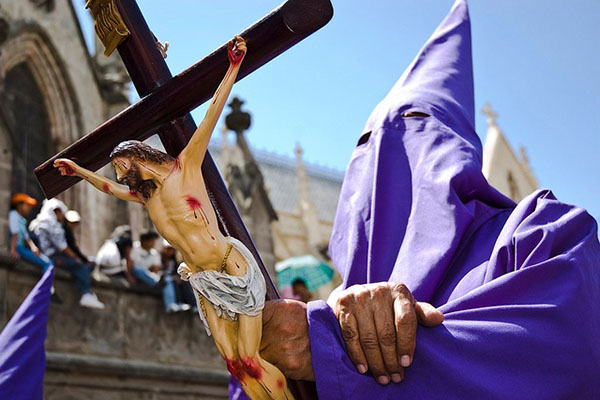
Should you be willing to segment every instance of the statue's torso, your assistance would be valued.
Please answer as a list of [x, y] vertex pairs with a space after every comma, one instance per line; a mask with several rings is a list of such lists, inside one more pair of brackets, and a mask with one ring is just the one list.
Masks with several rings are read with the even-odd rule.
[[152, 196], [145, 204], [149, 214], [158, 231], [167, 241], [181, 252], [184, 260], [191, 267], [209, 269], [219, 269], [228, 245], [226, 239], [221, 233], [219, 229], [216, 215], [209, 200], [202, 175], [200, 171], [185, 171], [180, 168], [173, 171], [155, 191]]

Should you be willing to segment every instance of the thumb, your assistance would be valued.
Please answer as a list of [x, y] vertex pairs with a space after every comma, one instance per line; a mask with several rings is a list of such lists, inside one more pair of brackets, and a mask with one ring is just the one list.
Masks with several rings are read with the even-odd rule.
[[420, 324], [427, 327], [434, 327], [440, 325], [444, 321], [444, 317], [443, 313], [430, 304], [423, 302], [415, 302], [415, 310], [419, 323]]

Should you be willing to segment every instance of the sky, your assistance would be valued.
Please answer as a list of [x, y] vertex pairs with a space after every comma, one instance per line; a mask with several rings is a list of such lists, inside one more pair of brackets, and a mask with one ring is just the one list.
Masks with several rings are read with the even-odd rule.
[[[476, 128], [483, 142], [486, 134], [486, 118], [480, 111], [487, 101], [498, 114], [497, 122], [514, 150], [521, 146], [526, 148], [532, 168], [542, 188], [550, 188], [561, 201], [582, 206], [598, 219], [600, 215], [600, 56], [598, 41], [600, 34], [600, 0], [572, 0], [568, 2], [555, 0], [471, 0], [469, 4], [472, 27], [475, 91], [477, 114]], [[333, 0], [334, 16], [328, 25], [233, 86], [232, 94], [245, 100], [244, 109], [252, 114], [252, 125], [247, 135], [251, 146], [291, 157], [297, 143], [303, 147], [305, 161], [343, 171], [371, 111], [384, 97], [452, 6], [453, 0]], [[137, 0], [150, 28], [160, 40], [169, 42], [167, 62], [173, 74], [181, 72], [251, 25], [279, 5], [282, 1], [260, 0], [251, 1]], [[206, 108], [202, 105], [192, 113], [197, 123], [203, 118]], [[84, 0], [72, 0], [79, 10], [83, 9]]]

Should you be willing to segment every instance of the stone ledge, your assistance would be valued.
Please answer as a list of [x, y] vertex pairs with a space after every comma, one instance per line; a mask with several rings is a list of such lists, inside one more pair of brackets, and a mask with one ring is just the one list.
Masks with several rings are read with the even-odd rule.
[[165, 380], [197, 384], [227, 385], [229, 377], [227, 372], [215, 369], [210, 370], [202, 368], [188, 366], [166, 365], [154, 362], [139, 360], [100, 357], [87, 355], [48, 351], [46, 355], [48, 371], [75, 372], [79, 374], [95, 374], [121, 376], [126, 376], [130, 378], [137, 378], [152, 379], [159, 378]]
[[[107, 279], [95, 279], [92, 273], [92, 286], [95, 287], [106, 288], [121, 291], [127, 291], [138, 294], [159, 297], [161, 296], [161, 288], [150, 288], [142, 284], [138, 284], [132, 285], [127, 282], [123, 283], [124, 279], [107, 277]], [[0, 264], [11, 269], [37, 276], [39, 277], [42, 271], [36, 266], [22, 260], [10, 257], [8, 253], [4, 251], [0, 251]], [[72, 280], [69, 272], [61, 268], [55, 268], [55, 280], [69, 281]]]

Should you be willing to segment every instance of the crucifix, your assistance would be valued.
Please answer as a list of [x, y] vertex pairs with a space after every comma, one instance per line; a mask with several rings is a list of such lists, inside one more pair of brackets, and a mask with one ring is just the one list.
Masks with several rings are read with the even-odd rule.
[[[61, 158], [71, 159], [87, 169], [93, 171], [108, 163], [111, 150], [118, 144], [129, 139], [143, 140], [157, 132], [169, 156], [176, 158], [186, 146], [197, 127], [188, 112], [205, 101], [213, 94], [229, 66], [227, 52], [232, 50], [224, 45], [202, 60], [177, 76], [172, 77], [163, 58], [163, 47], [150, 31], [135, 1], [129, 0], [89, 0], [87, 6], [91, 9], [95, 22], [95, 29], [106, 48], [105, 55], [117, 49], [142, 99], [36, 168], [35, 173], [46, 196], [51, 198], [78, 182], [80, 178], [70, 177], [61, 177], [53, 165], [55, 160]], [[236, 75], [239, 80], [322, 27], [332, 18], [333, 10], [329, 0], [289, 0], [261, 20], [240, 34], [248, 48], [248, 54]], [[203, 160], [201, 170], [208, 194], [216, 213], [221, 230], [228, 236], [240, 241], [255, 259], [266, 282], [266, 299], [276, 299], [278, 295], [208, 151]], [[298, 398], [316, 398], [314, 388], [290, 380], [290, 387]]]

